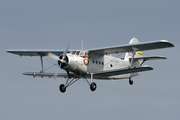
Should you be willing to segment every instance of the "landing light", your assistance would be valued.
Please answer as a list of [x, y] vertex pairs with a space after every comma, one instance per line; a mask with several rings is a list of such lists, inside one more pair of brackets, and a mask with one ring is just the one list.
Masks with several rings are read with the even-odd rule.
[[36, 76], [34, 72], [33, 75], [34, 79]]

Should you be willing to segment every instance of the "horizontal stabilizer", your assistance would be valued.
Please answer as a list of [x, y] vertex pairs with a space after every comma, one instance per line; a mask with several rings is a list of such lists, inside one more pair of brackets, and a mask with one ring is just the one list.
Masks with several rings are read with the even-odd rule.
[[[146, 56], [148, 57], [142, 56], [144, 57], [138, 57], [134, 58], [134, 61], [141, 59], [145, 60], [143, 61], [152, 60], [157, 60], [168, 59], [166, 57], [158, 56]], [[131, 59], [131, 58], [130, 57], [130, 59]]]

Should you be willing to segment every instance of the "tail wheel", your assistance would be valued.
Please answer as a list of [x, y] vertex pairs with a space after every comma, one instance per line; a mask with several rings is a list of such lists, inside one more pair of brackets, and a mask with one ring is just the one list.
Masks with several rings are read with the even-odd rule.
[[59, 89], [63, 94], [66, 90], [66, 88], [64, 84], [61, 84], [59, 87]]
[[90, 87], [91, 91], [95, 91], [97, 87], [96, 83], [92, 82], [90, 85]]

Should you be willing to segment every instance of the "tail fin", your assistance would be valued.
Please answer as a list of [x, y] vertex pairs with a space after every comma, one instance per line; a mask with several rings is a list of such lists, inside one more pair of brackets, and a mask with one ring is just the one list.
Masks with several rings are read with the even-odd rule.
[[[128, 60], [129, 62], [129, 58], [132, 58], [133, 54], [132, 52], [127, 52], [125, 55], [125, 60]], [[138, 39], [137, 39], [133, 37], [130, 41], [129, 44], [139, 43]], [[136, 52], [135, 57], [138, 56], [142, 56], [142, 52], [141, 51], [137, 51], [139, 52]]]

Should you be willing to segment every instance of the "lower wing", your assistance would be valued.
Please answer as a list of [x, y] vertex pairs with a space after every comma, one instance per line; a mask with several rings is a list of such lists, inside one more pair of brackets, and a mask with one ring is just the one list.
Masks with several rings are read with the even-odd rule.
[[[101, 78], [105, 78], [109, 76], [112, 76], [125, 74], [134, 73], [146, 71], [153, 70], [153, 68], [148, 66], [141, 66], [139, 67], [135, 67], [129, 68], [119, 69], [104, 71], [98, 72], [93, 74], [93, 76], [96, 80], [97, 77], [97, 79]], [[22, 74], [25, 75], [36, 77], [50, 77], [48, 78], [54, 77], [55, 73], [48, 73], [32, 72], [26, 72]], [[59, 73], [58, 72], [57, 77], [63, 78], [67, 78], [68, 76], [68, 74], [66, 73]], [[75, 74], [71, 74], [69, 75], [73, 78], [80, 78], [81, 76]], [[85, 75], [82, 77], [91, 78], [91, 74], [86, 74], [88, 75]]]
[[[55, 73], [48, 73], [34, 72], [26, 72], [22, 74], [25, 75], [36, 77], [50, 77], [48, 78], [54, 77]], [[58, 72], [57, 77], [65, 78], [68, 77], [68, 74], [66, 73], [59, 73]]]
[[96, 78], [106, 78], [106, 77], [119, 75], [133, 73], [141, 72], [146, 71], [153, 70], [153, 68], [148, 66], [140, 66], [138, 67], [127, 68], [121, 69], [117, 69], [113, 70], [103, 71], [96, 73], [93, 74], [93, 77]]

